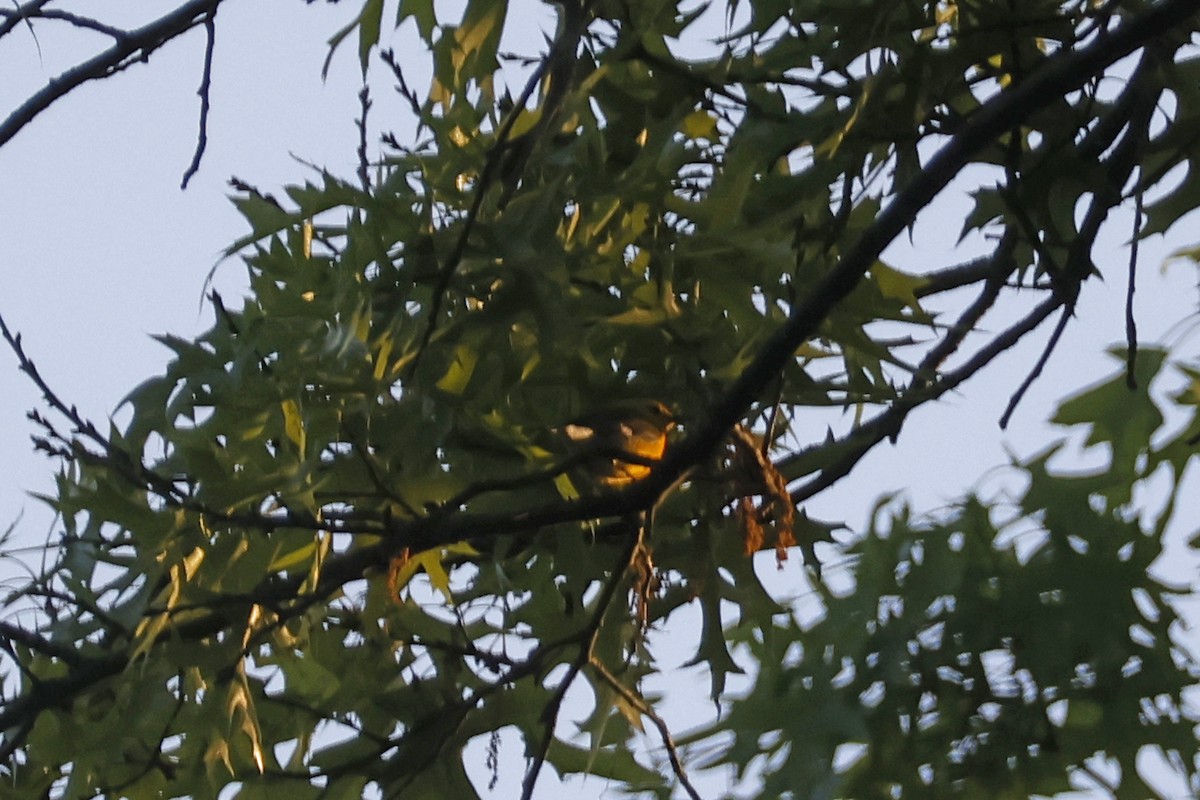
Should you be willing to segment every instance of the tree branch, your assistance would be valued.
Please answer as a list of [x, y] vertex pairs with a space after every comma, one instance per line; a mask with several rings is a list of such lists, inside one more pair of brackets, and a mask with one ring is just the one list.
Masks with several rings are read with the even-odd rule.
[[994, 254], [981, 257], [965, 263], [945, 268], [922, 276], [923, 283], [912, 292], [918, 299], [975, 284], [985, 279], [994, 271]]
[[98, 20], [57, 9], [45, 9], [41, 8], [46, 2], [34, 4], [30, 3], [15, 10], [0, 9], [0, 18], [5, 18], [6, 22], [0, 26], [0, 38], [10, 30], [9, 21], [22, 21], [29, 23], [35, 19], [53, 20], [66, 22], [72, 26], [82, 29], [95, 31], [109, 36], [119, 41], [128, 35], [126, 31], [103, 23]]
[[1073, 313], [1074, 303], [1070, 302], [1064, 308], [1059, 321], [1052, 332], [1041, 354], [1028, 374], [1011, 397], [1000, 419], [999, 425], [1002, 430], [1006, 428], [1017, 406], [1024, 395], [1040, 375], [1054, 350]]
[[211, 12], [205, 17], [206, 45], [201, 80], [197, 93], [200, 99], [200, 110], [197, 143], [192, 162], [184, 173], [181, 183], [181, 190], [185, 190], [190, 180], [197, 172], [207, 145], [207, 125], [210, 108], [211, 73], [215, 42], [215, 17], [217, 9], [215, 5]]
[[647, 701], [631, 689], [623, 684], [597, 659], [592, 659], [589, 665], [605, 683], [641, 714], [651, 720], [658, 732], [675, 775], [691, 800], [701, 800], [699, 793], [691, 782], [679, 756], [677, 747], [674, 741], [669, 728], [661, 717]]
[[541, 713], [545, 728], [545, 734], [540, 748], [528, 767], [522, 786], [521, 800], [531, 800], [538, 776], [548, 754], [549, 748], [554, 738], [554, 729], [565, 694], [584, 665], [593, 660], [595, 644], [607, 612], [635, 557], [638, 549], [642, 544], [642, 536], [644, 532], [645, 515], [641, 515], [637, 530], [629, 531], [629, 540], [601, 594], [597, 599], [596, 610], [588, 625], [581, 633], [582, 646], [578, 655], [568, 668], [567, 674], [557, 688], [549, 704]]
[[905, 417], [919, 404], [938, 397], [955, 388], [1038, 326], [1056, 309], [1062, 305], [1062, 299], [1053, 295], [1042, 302], [1020, 322], [1006, 330], [959, 368], [948, 373], [932, 387], [921, 393], [919, 399], [915, 393], [907, 395], [884, 412], [861, 426], [843, 441], [850, 446], [849, 452], [822, 470], [819, 475], [791, 492], [792, 502], [799, 504], [835, 483], [850, 472], [853, 468], [874, 445], [897, 434]]
[[1005, 429], [1021, 399], [1042, 371], [1072, 316], [1081, 285], [1095, 270], [1091, 257], [1091, 251], [1101, 227], [1111, 210], [1123, 201], [1122, 189], [1136, 168], [1159, 91], [1151, 91], [1144, 84], [1152, 70], [1142, 68], [1154, 65], [1156, 57], [1153, 51], [1148, 49], [1137, 71], [1137, 76], [1129, 88], [1128, 119], [1125, 134], [1108, 157], [1101, 163], [1104, 179], [1101, 186], [1096, 189], [1075, 239], [1071, 242], [1066, 263], [1059, 274], [1051, 274], [1057, 292], [1064, 297], [1065, 311], [1033, 369], [1011, 398], [1000, 420], [1000, 427]]
[[994, 96], [966, 121], [917, 176], [898, 192], [837, 266], [824, 277], [807, 298], [793, 309], [786, 322], [767, 340], [758, 355], [717, 402], [708, 419], [668, 452], [662, 464], [643, 483], [646, 491], [662, 490], [715, 450], [733, 426], [791, 360], [797, 347], [813, 335], [832, 309], [853, 291], [869, 268], [886, 248], [969, 162], [970, 158], [1005, 132], [1129, 54], [1198, 14], [1194, 0], [1165, 0], [1129, 20], [1083, 49], [1055, 54], [1018, 86]]
[[[409, 368], [409, 374], [414, 374], [422, 355], [438, 327], [438, 318], [452, 279], [465, 254], [468, 241], [478, 218], [484, 198], [499, 177], [515, 179], [524, 165], [525, 157], [518, 154], [512, 162], [505, 164], [506, 157], [514, 147], [530, 149], [553, 118], [568, 89], [570, 74], [575, 64], [579, 42], [586, 28], [586, 9], [569, 2], [559, 4], [560, 13], [564, 15], [560, 34], [528, 80], [523, 90], [496, 132], [495, 141], [478, 178], [474, 196], [453, 249], [437, 274], [425, 327], [416, 355]], [[516, 139], [511, 138], [511, 131], [539, 84], [548, 73], [552, 76], [551, 85], [543, 104], [540, 118], [533, 128]]]
[[[223, 0], [190, 0], [169, 13], [139, 29], [129, 31], [106, 50], [53, 78], [40, 90], [31, 96], [0, 123], [0, 147], [5, 144], [30, 122], [59, 99], [86, 82], [108, 77], [127, 68], [136, 62], [149, 60], [150, 55], [169, 41], [202, 23], [213, 15]], [[0, 36], [8, 31], [0, 25]], [[17, 19], [9, 19], [10, 23], [15, 24]]]
[[64, 646], [46, 639], [32, 631], [0, 620], [0, 638], [15, 642], [44, 655], [58, 659], [71, 666], [76, 667], [84, 663], [85, 659], [74, 647]]
[[9, 33], [22, 22], [24, 21], [32, 34], [33, 31], [30, 19], [42, 15], [44, 6], [48, 5], [51, 0], [31, 0], [11, 13], [7, 12], [0, 15], [3, 20], [0, 24], [0, 39]]
[[1138, 345], [1138, 336], [1136, 319], [1134, 311], [1134, 296], [1136, 292], [1136, 279], [1143, 212], [1143, 191], [1138, 187], [1135, 196], [1134, 223], [1129, 256], [1125, 310], [1126, 356], [1126, 382], [1128, 389], [1137, 390], [1137, 380], [1135, 375]]

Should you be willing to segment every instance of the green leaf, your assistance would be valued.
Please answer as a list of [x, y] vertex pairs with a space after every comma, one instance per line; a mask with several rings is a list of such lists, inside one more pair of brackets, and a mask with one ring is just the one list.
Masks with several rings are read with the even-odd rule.
[[362, 73], [365, 79], [368, 69], [371, 50], [378, 44], [380, 37], [382, 16], [384, 5], [384, 0], [366, 0], [359, 17], [359, 56]]
[[332, 698], [339, 690], [341, 683], [341, 677], [326, 668], [311, 658], [301, 657], [282, 661], [281, 665], [287, 691], [310, 703], [319, 704]]
[[[1163, 417], [1149, 391], [1150, 386], [1165, 361], [1166, 352], [1158, 348], [1145, 347], [1139, 348], [1134, 376], [1137, 388], [1130, 388], [1125, 373], [1118, 373], [1109, 379], [1062, 402], [1051, 421], [1063, 425], [1091, 425], [1087, 441], [1088, 445], [1109, 444], [1113, 449], [1113, 463], [1122, 467], [1132, 480], [1138, 454], [1147, 449], [1153, 434], [1163, 425]], [[1125, 354], [1121, 348], [1109, 351], [1114, 358], [1125, 361]]]
[[496, 55], [507, 12], [507, 0], [476, 0], [468, 4], [460, 24], [454, 31], [455, 48], [451, 60], [459, 81], [470, 79], [480, 80], [490, 75], [497, 68]]
[[364, 795], [364, 788], [368, 782], [365, 777], [345, 775], [332, 780], [320, 796], [322, 800], [360, 800]]
[[551, 742], [546, 759], [561, 775], [578, 774], [588, 774], [623, 782], [632, 787], [647, 787], [661, 785], [664, 777], [656, 770], [649, 769], [638, 762], [627, 748], [605, 748], [594, 751], [588, 748], [581, 748], [556, 739]]
[[881, 293], [884, 297], [897, 300], [923, 318], [929, 318], [921, 307], [915, 292], [927, 283], [927, 279], [920, 276], [911, 275], [895, 269], [881, 262], [877, 262], [871, 268], [871, 273]]
[[475, 345], [468, 342], [463, 342], [456, 348], [453, 359], [446, 371], [436, 384], [439, 389], [451, 395], [462, 395], [470, 382], [473, 373], [479, 361], [479, 353]]
[[415, 20], [419, 34], [426, 44], [431, 45], [434, 31], [438, 24], [436, 18], [434, 0], [400, 0], [397, 12], [396, 23], [397, 28], [409, 17]]
[[302, 455], [305, 451], [305, 433], [302, 416], [298, 405], [294, 400], [288, 399], [281, 402], [281, 407], [284, 418], [284, 429], [287, 436], [293, 443]]

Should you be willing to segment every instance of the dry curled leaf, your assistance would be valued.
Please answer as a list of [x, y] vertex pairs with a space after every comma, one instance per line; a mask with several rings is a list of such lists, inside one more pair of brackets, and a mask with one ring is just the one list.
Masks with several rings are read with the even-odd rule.
[[[777, 563], [781, 565], [787, 558], [787, 548], [797, 545], [794, 531], [795, 507], [788, 492], [786, 480], [767, 456], [765, 449], [754, 434], [740, 423], [733, 430], [730, 437], [733, 467], [731, 473], [738, 494], [737, 509], [747, 556], [764, 548], [768, 542], [767, 522], [772, 523], [773, 541]], [[761, 502], [756, 505], [751, 498], [756, 496], [761, 497]]]
[[644, 541], [639, 541], [630, 561], [630, 567], [633, 574], [633, 590], [636, 606], [637, 618], [641, 630], [645, 631], [649, 624], [649, 605], [651, 600], [658, 595], [661, 585], [660, 580], [649, 548]]

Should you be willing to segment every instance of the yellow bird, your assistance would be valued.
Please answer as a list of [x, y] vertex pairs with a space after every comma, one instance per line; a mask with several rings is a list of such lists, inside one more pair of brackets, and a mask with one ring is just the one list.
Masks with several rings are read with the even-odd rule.
[[[595, 453], [594, 458], [584, 457], [583, 461], [593, 482], [608, 487], [620, 487], [645, 478], [652, 468], [645, 461], [659, 461], [665, 453], [669, 432], [676, 426], [676, 420], [670, 409], [663, 403], [655, 400], [639, 399], [622, 401], [585, 414], [563, 426], [561, 432], [572, 442], [580, 446], [583, 453]], [[624, 461], [618, 456], [623, 452], [638, 457], [643, 463]]]

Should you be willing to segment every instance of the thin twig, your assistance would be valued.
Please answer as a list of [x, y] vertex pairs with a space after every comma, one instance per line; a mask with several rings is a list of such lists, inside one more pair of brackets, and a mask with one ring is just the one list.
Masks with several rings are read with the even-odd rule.
[[651, 720], [658, 731], [675, 775], [691, 800], [701, 800], [701, 796], [692, 784], [679, 756], [677, 746], [668, 727], [663, 719], [645, 699], [623, 684], [598, 660], [598, 659], [594, 658], [588, 663], [595, 673], [630, 705], [641, 714]]
[[[886, 435], [894, 439], [898, 435], [902, 418], [918, 406], [941, 395], [946, 390], [940, 390], [946, 379], [937, 377], [937, 370], [944, 361], [952, 355], [996, 301], [1011, 269], [1009, 261], [1017, 237], [1011, 227], [988, 260], [991, 274], [980, 293], [947, 330], [944, 338], [925, 355], [916, 370], [910, 387], [902, 393], [887, 411], [859, 428], [843, 439], [827, 441], [792, 454], [782, 459], [775, 467], [781, 470], [787, 470], [796, 463], [816, 461], [823, 454], [845, 448], [856, 440], [864, 441], [863, 446], [852, 448], [854, 463], [866, 453], [863, 447], [871, 447]], [[879, 439], [871, 435], [863, 439], [865, 432], [874, 428], [880, 428]], [[890, 415], [902, 415], [892, 423], [884, 424]], [[961, 376], [960, 382], [970, 376]]]
[[211, 74], [215, 44], [215, 17], [217, 8], [215, 5], [212, 10], [205, 18], [206, 43], [201, 82], [197, 91], [200, 101], [197, 144], [192, 161], [183, 176], [180, 189], [185, 191], [191, 178], [197, 173], [207, 145], [207, 126], [210, 109]]
[[[40, 440], [41, 447], [52, 455], [108, 468], [137, 487], [147, 490], [171, 507], [193, 512], [223, 523], [242, 526], [269, 532], [280, 527], [292, 527], [314, 530], [327, 530], [326, 526], [317, 518], [288, 511], [275, 515], [255, 512], [232, 512], [212, 507], [183, 491], [169, 478], [156, 472], [135, 455], [116, 446], [73, 406], [68, 406], [43, 378], [35, 364], [24, 351], [20, 334], [13, 334], [0, 314], [0, 338], [4, 339], [17, 357], [19, 369], [29, 377], [41, 392], [46, 403], [69, 421], [75, 431], [98, 446], [101, 452], [93, 452], [80, 443], [59, 434], [50, 423], [35, 412], [31, 412], [31, 419], [44, 427], [55, 440], [62, 443], [61, 448]], [[376, 530], [381, 533], [385, 525], [375, 524]], [[365, 526], [360, 532], [367, 533], [370, 526]]]
[[[0, 146], [5, 144], [38, 115], [59, 99], [87, 81], [106, 78], [133, 65], [147, 60], [157, 50], [169, 41], [202, 23], [224, 0], [190, 0], [159, 19], [133, 31], [107, 49], [53, 78], [40, 90], [28, 98], [0, 123]], [[0, 24], [0, 36], [5, 32], [5, 27]]]
[[1063, 302], [1057, 295], [1046, 299], [1020, 321], [996, 337], [959, 368], [946, 373], [935, 383], [929, 386], [922, 392], [910, 392], [886, 410], [854, 431], [851, 435], [828, 446], [848, 448], [848, 452], [835, 462], [823, 468], [820, 474], [791, 492], [792, 502], [799, 504], [845, 477], [873, 446], [887, 438], [896, 436], [908, 414], [920, 404], [937, 398], [954, 389], [975, 374], [996, 357], [1013, 346], [1022, 338], [1041, 324]]
[[53, 20], [66, 22], [74, 27], [98, 32], [109, 36], [119, 41], [128, 35], [125, 30], [108, 25], [95, 19], [56, 9], [38, 9], [31, 13], [22, 13], [25, 9], [18, 6], [18, 10], [14, 12], [0, 10], [0, 17], [9, 18], [23, 19], [32, 31], [32, 19], [39, 19]]
[[1136, 289], [1136, 274], [1143, 213], [1143, 191], [1139, 188], [1135, 195], [1134, 222], [1133, 236], [1130, 246], [1125, 313], [1125, 327], [1127, 347], [1126, 356], [1126, 385], [1131, 390], [1137, 390], [1136, 367], [1138, 340], [1136, 320], [1134, 312], [1134, 297]]
[[358, 96], [360, 102], [361, 114], [356, 122], [359, 134], [359, 139], [357, 152], [358, 164], [357, 175], [364, 194], [370, 194], [371, 186], [367, 148], [367, 131], [368, 113], [372, 105], [369, 86], [364, 84]]
[[999, 421], [999, 426], [1002, 430], [1006, 428], [1017, 406], [1027, 391], [1040, 375], [1057, 345], [1074, 310], [1074, 302], [1064, 305], [1062, 314], [1035, 365], [1011, 397]]
[[[1028, 389], [1041, 373], [1073, 313], [1081, 285], [1095, 270], [1090, 254], [1101, 227], [1111, 210], [1122, 202], [1122, 189], [1134, 170], [1155, 105], [1155, 96], [1140, 82], [1131, 89], [1131, 100], [1128, 107], [1128, 123], [1125, 134], [1102, 163], [1104, 180], [1094, 193], [1087, 211], [1069, 248], [1067, 260], [1061, 271], [1051, 275], [1064, 299], [1064, 312], [1033, 369], [1010, 399], [999, 423], [1002, 429], [1006, 428], [1016, 407]], [[1158, 60], [1152, 48], [1146, 48], [1141, 64], [1153, 67]]]
[[[21, 22], [25, 23], [36, 43], [37, 39], [31, 21], [31, 17], [39, 16], [43, 7], [52, 0], [31, 0], [23, 5], [18, 4], [18, 0], [11, 0], [17, 11], [0, 14], [0, 19], [4, 19], [0, 24], [0, 38], [2, 38], [13, 30]], [[40, 44], [36, 45], [40, 56], [41, 52]]]
[[[530, 76], [511, 110], [501, 124], [477, 182], [473, 199], [463, 223], [453, 249], [437, 274], [424, 333], [410, 367], [410, 374], [415, 374], [416, 368], [438, 325], [438, 319], [451, 281], [465, 253], [469, 238], [477, 222], [484, 197], [495, 182], [507, 151], [512, 143], [511, 132], [537, 87], [550, 70], [555, 68], [555, 79], [543, 105], [541, 117], [533, 129], [525, 133], [522, 138], [531, 143], [544, 130], [555, 113], [567, 90], [566, 79], [574, 62], [579, 41], [586, 27], [583, 10], [569, 3], [559, 5], [563, 15], [579, 15], [579, 20], [569, 18], [563, 24], [561, 34]], [[509, 172], [519, 172], [519, 167], [513, 167]]]
[[416, 94], [409, 86], [403, 74], [403, 70], [396, 57], [394, 50], [388, 49], [380, 52], [380, 57], [390, 69], [397, 82], [396, 91], [407, 101], [414, 116], [420, 121], [422, 115], [421, 104]]
[[43, 378], [36, 366], [24, 351], [20, 334], [13, 334], [7, 325], [2, 315], [0, 315], [0, 334], [17, 357], [19, 369], [27, 375], [41, 392], [45, 401], [53, 408], [69, 420], [78, 432], [102, 447], [107, 451], [111, 446], [109, 440], [89, 421], [82, 417], [75, 406], [69, 406], [54, 392]]
[[641, 544], [642, 525], [638, 525], [638, 529], [632, 532], [618, 562], [597, 601], [596, 610], [588, 626], [584, 630], [584, 642], [577, 657], [570, 665], [567, 673], [557, 688], [549, 704], [543, 709], [542, 716], [545, 727], [544, 737], [541, 746], [528, 767], [522, 786], [521, 800], [530, 800], [540, 772], [554, 738], [554, 729], [565, 694], [584, 665], [592, 660], [595, 644], [605, 616]]

